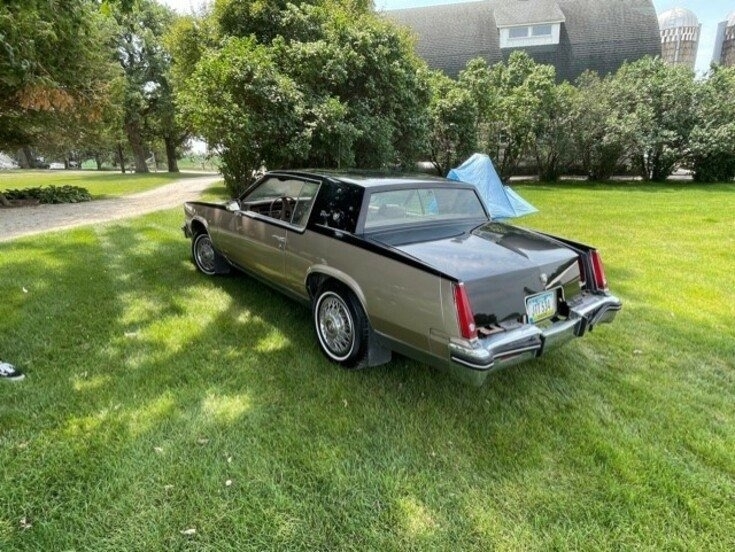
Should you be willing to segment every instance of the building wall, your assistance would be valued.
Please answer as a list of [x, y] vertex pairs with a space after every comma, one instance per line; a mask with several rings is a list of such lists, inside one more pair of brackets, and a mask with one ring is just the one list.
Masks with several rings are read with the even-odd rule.
[[[651, 0], [556, 0], [556, 10], [563, 13], [564, 21], [559, 27], [558, 43], [517, 48], [528, 52], [538, 63], [550, 63], [555, 66], [559, 80], [573, 80], [584, 71], [590, 69], [603, 75], [617, 70], [624, 61], [634, 61], [646, 55], [661, 55], [661, 49], [657, 16]], [[456, 76], [471, 58], [482, 57], [490, 64], [506, 59], [515, 48], [500, 48], [499, 31], [494, 15], [495, 9], [507, 9], [519, 5], [517, 0], [485, 0], [481, 1], [389, 11], [386, 16], [413, 31], [417, 38], [417, 52], [432, 68], [439, 69], [451, 76]]]

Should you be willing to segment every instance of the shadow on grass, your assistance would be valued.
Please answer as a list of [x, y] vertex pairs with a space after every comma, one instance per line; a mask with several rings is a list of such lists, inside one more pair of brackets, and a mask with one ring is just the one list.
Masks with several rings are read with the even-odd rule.
[[[175, 224], [156, 215], [135, 222], [3, 245], [1, 284], [7, 292], [0, 323], [6, 354], [28, 369], [29, 378], [22, 386], [4, 390], [0, 416], [6, 482], [0, 496], [16, 520], [27, 515], [38, 527], [21, 535], [22, 548], [113, 547], [147, 543], [154, 548], [185, 549], [180, 531], [196, 523], [200, 545], [263, 548], [350, 548], [356, 542], [373, 549], [491, 543], [500, 533], [526, 544], [554, 543], [542, 532], [529, 536], [540, 516], [562, 529], [571, 519], [588, 524], [586, 542], [608, 543], [609, 507], [625, 513], [643, 500], [644, 512], [631, 516], [629, 530], [645, 538], [645, 521], [658, 515], [655, 501], [674, 493], [661, 482], [651, 499], [617, 481], [645, 460], [647, 441], [661, 427], [635, 407], [655, 405], [659, 398], [638, 381], [629, 381], [621, 363], [635, 363], [635, 334], [601, 329], [582, 345], [572, 345], [535, 362], [500, 372], [482, 389], [467, 388], [435, 370], [400, 357], [384, 367], [358, 372], [344, 371], [327, 362], [317, 348], [308, 310], [245, 276], [208, 279], [195, 271]], [[685, 341], [688, 330], [673, 322], [661, 324], [661, 335], [674, 330]], [[618, 449], [643, 447], [642, 457], [618, 458]], [[627, 423], [618, 409], [634, 420], [638, 434], [628, 434]], [[590, 512], [601, 515], [600, 523], [588, 520]], [[68, 531], [83, 520], [85, 531]]]

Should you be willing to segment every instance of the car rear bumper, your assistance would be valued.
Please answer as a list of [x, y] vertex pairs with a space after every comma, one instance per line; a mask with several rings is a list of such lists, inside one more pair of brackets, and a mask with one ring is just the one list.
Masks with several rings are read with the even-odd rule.
[[528, 324], [523, 324], [510, 330], [484, 338], [462, 343], [450, 342], [450, 370], [462, 380], [478, 386], [482, 384], [490, 373], [498, 369], [534, 358], [576, 337], [580, 337], [592, 329], [598, 324], [611, 322], [622, 307], [621, 301], [613, 295], [597, 295], [589, 294], [570, 307], [570, 314], [568, 318], [544, 327]]

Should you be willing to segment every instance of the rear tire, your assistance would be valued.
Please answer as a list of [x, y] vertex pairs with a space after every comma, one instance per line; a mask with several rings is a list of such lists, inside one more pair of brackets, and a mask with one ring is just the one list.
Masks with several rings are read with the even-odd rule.
[[192, 242], [192, 254], [195, 265], [199, 271], [208, 276], [212, 276], [218, 274], [226, 274], [230, 272], [230, 265], [222, 255], [217, 252], [212, 243], [208, 233], [203, 232], [196, 235]]
[[357, 368], [366, 357], [368, 341], [369, 323], [362, 307], [353, 293], [344, 286], [332, 282], [328, 282], [319, 287], [314, 299], [312, 312], [314, 325], [320, 347], [323, 353], [329, 360], [346, 368]]

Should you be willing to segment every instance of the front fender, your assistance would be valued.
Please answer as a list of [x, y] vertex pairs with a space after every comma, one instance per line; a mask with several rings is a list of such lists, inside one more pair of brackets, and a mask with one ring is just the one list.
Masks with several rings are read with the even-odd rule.
[[196, 215], [187, 221], [187, 226], [189, 230], [192, 237], [193, 237], [200, 232], [195, 231], [199, 226], [203, 227], [205, 232], [210, 233], [209, 229], [209, 225], [206, 219], [202, 216]]

